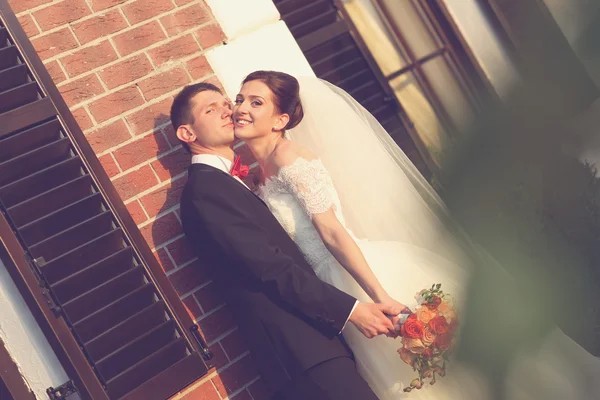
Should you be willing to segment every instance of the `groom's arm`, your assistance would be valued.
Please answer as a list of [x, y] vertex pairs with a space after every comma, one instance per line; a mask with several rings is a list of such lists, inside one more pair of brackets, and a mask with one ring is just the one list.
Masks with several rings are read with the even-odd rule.
[[222, 191], [212, 191], [196, 194], [193, 204], [204, 227], [224, 251], [265, 285], [269, 289], [275, 291], [282, 299], [305, 315], [327, 328], [331, 335], [340, 334], [356, 304], [356, 299], [326, 283], [297, 265], [292, 258], [270, 243], [269, 235], [255, 219], [252, 213], [244, 212], [242, 204], [236, 204]]

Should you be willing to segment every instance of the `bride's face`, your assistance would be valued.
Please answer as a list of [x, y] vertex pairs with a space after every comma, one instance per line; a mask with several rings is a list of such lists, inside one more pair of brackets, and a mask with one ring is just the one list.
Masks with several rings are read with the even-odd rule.
[[239, 138], [245, 140], [260, 137], [271, 134], [281, 119], [273, 100], [273, 95], [270, 89], [261, 81], [256, 80], [245, 83], [242, 87], [239, 94], [236, 96], [233, 115], [235, 135]]

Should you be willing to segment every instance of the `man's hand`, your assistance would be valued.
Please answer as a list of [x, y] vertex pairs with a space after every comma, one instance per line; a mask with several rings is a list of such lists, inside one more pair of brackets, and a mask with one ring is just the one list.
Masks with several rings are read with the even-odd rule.
[[351, 314], [349, 319], [365, 337], [372, 338], [382, 334], [391, 335], [395, 334], [393, 324], [390, 317], [397, 315], [400, 311], [389, 305], [366, 303], [359, 303]]

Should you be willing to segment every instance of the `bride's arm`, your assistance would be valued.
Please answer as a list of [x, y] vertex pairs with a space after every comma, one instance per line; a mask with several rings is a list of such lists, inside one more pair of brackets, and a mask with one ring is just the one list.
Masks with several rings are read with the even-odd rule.
[[312, 215], [312, 221], [322, 240], [327, 248], [341, 265], [347, 270], [369, 296], [374, 301], [380, 303], [388, 303], [391, 299], [369, 266], [362, 252], [354, 240], [340, 222], [331, 207], [327, 212]]

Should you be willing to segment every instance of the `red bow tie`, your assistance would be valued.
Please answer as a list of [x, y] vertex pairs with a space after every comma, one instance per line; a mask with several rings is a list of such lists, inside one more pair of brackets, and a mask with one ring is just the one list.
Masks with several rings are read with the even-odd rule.
[[235, 177], [239, 177], [241, 179], [245, 178], [248, 175], [249, 171], [249, 167], [246, 165], [242, 165], [241, 162], [241, 157], [237, 154], [234, 159], [232, 167], [230, 171], [230, 174]]

